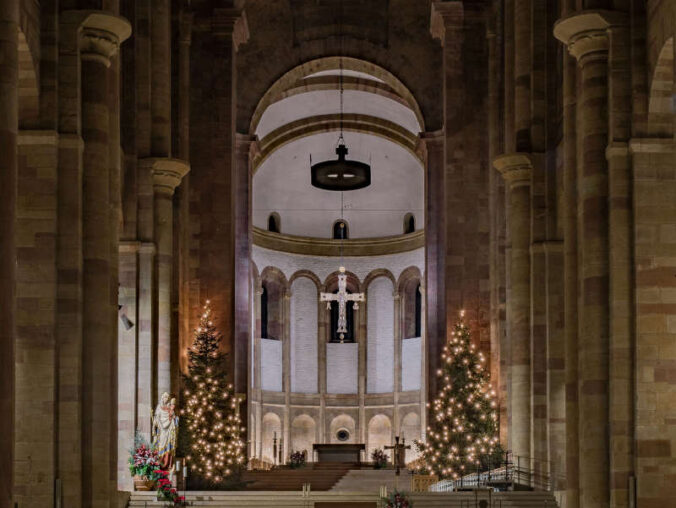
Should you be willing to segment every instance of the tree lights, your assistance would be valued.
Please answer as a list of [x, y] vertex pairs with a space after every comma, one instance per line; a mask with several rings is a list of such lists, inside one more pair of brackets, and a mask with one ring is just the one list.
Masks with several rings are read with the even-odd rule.
[[498, 437], [497, 403], [495, 391], [489, 386], [489, 375], [485, 368], [486, 359], [471, 342], [469, 329], [461, 320], [455, 327], [450, 339], [444, 348], [441, 358], [442, 367], [436, 371], [440, 381], [440, 388], [436, 398], [431, 404], [430, 423], [427, 429], [427, 439], [425, 443], [416, 443], [423, 456], [428, 472], [437, 474], [441, 478], [456, 479], [477, 469], [491, 464], [498, 465], [502, 452]]
[[190, 465], [193, 474], [200, 476], [213, 483], [219, 484], [239, 470], [245, 464], [244, 445], [240, 434], [244, 432], [239, 413], [239, 406], [243, 399], [234, 394], [233, 385], [226, 382], [225, 357], [219, 350], [220, 336], [213, 324], [210, 303], [207, 299], [193, 343], [188, 352], [189, 360], [189, 373], [184, 378], [184, 415], [187, 427], [188, 449], [186, 460]]

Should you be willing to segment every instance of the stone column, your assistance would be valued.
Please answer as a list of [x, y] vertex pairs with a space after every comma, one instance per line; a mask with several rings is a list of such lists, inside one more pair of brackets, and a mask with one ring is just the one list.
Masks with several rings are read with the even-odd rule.
[[[179, 331], [180, 363], [179, 367], [183, 369], [187, 368], [187, 356], [182, 353], [191, 344], [192, 338], [190, 323], [190, 243], [191, 239], [190, 216], [190, 175], [186, 175], [177, 191], [179, 206], [179, 246], [178, 253], [179, 272], [178, 276], [179, 280]], [[183, 10], [180, 14], [179, 27], [179, 51], [178, 72], [179, 76], [178, 91], [178, 150], [176, 156], [186, 161], [190, 160], [189, 140], [190, 112], [190, 54], [192, 23], [192, 13]]]
[[527, 154], [515, 153], [499, 156], [494, 161], [494, 165], [504, 178], [507, 186], [508, 227], [511, 240], [511, 249], [508, 284], [511, 296], [509, 310], [507, 317], [511, 348], [511, 399], [509, 403], [511, 407], [510, 447], [515, 457], [530, 457], [531, 431], [530, 324], [530, 193], [532, 166]]
[[86, 14], [82, 25], [80, 38], [82, 105], [82, 136], [84, 141], [83, 162], [83, 377], [82, 381], [84, 430], [83, 437], [83, 503], [93, 507], [108, 506], [112, 492], [110, 479], [114, 477], [115, 460], [111, 456], [111, 423], [114, 419], [117, 402], [115, 395], [116, 351], [112, 327], [110, 299], [111, 242], [117, 242], [117, 238], [112, 238], [110, 224], [110, 132], [108, 86], [111, 61], [119, 46], [131, 33], [130, 24], [122, 18], [100, 12]]
[[151, 121], [151, 155], [158, 157], [171, 157], [171, 87], [172, 83], [171, 74], [171, 15], [170, 0], [150, 0], [152, 17], [150, 25], [151, 67], [151, 101], [150, 105]]
[[576, 118], [577, 102], [576, 96], [577, 70], [574, 58], [566, 54], [563, 63], [563, 152], [564, 260], [564, 306], [566, 404], [565, 428], [566, 444], [566, 508], [579, 508], [578, 484], [579, 480], [578, 393], [577, 386], [578, 366], [577, 335], [578, 329], [577, 236], [577, 148]]
[[15, 321], [15, 269], [16, 263], [15, 234], [17, 179], [18, 94], [17, 90], [18, 68], [18, 32], [19, 4], [18, 0], [10, 0], [0, 3], [0, 360], [0, 442], [0, 508], [10, 508], [12, 504], [14, 429], [14, 359]]
[[234, 216], [233, 238], [234, 254], [234, 338], [233, 351], [235, 388], [238, 393], [246, 393], [248, 384], [247, 375], [248, 366], [247, 357], [247, 350], [250, 346], [250, 331], [251, 299], [250, 292], [252, 236], [251, 230], [252, 176], [251, 154], [257, 149], [256, 137], [237, 133], [235, 137], [235, 162], [233, 166], [231, 194]]
[[394, 436], [400, 435], [400, 416], [399, 401], [401, 389], [402, 353], [402, 299], [395, 285], [393, 294], [394, 316], [394, 326], [393, 330], [394, 334], [394, 355], [393, 359], [394, 369], [394, 391], [393, 389], [394, 402], [392, 430]]
[[618, 13], [597, 11], [576, 14], [559, 20], [554, 27], [554, 35], [567, 46], [570, 52], [578, 61], [580, 76], [577, 128], [579, 138], [577, 167], [578, 267], [579, 306], [578, 310], [579, 400], [579, 470], [580, 506], [587, 508], [601, 508], [609, 505], [609, 320], [609, 270], [608, 169], [606, 154], [608, 139], [608, 67], [609, 27], [621, 21]]
[[171, 325], [172, 321], [171, 298], [173, 254], [173, 204], [172, 200], [175, 189], [190, 169], [187, 162], [176, 159], [159, 158], [157, 159], [144, 159], [145, 163], [151, 163], [154, 188], [154, 233], [157, 252], [156, 259], [157, 305], [157, 354], [156, 358], [157, 380], [156, 400], [160, 400], [163, 392], [176, 393], [178, 386], [172, 386], [172, 368], [178, 368], [171, 365], [172, 351], [172, 334]]
[[[426, 154], [425, 191], [426, 212], [425, 217], [425, 278], [424, 285], [426, 289], [425, 298], [426, 305], [425, 320], [425, 342], [427, 346], [423, 352], [428, 369], [426, 372], [435, 373], [439, 366], [439, 359], [445, 340], [446, 313], [445, 300], [445, 277], [444, 272], [446, 235], [445, 234], [444, 189], [445, 185], [444, 168], [444, 156], [445, 138], [442, 130], [421, 134]], [[433, 400], [437, 391], [436, 375], [427, 376], [426, 400]]]

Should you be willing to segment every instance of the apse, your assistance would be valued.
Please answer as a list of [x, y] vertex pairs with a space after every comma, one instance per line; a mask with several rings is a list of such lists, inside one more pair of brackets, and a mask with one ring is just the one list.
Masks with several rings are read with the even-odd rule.
[[[422, 127], [417, 107], [408, 96], [395, 91], [401, 84], [361, 71], [338, 59], [337, 67], [305, 74], [285, 86], [274, 84], [253, 124], [260, 149], [253, 159], [252, 195], [254, 316], [251, 349], [251, 372], [252, 458], [266, 460], [269, 436], [255, 430], [268, 428], [255, 419], [281, 408], [282, 453], [285, 458], [296, 449], [311, 450], [314, 443], [370, 443], [367, 450], [392, 444], [403, 428], [395, 414], [409, 414], [407, 432], [420, 436], [425, 418], [423, 308], [410, 298], [424, 278], [424, 168], [416, 143]], [[346, 148], [339, 170], [347, 185], [330, 185], [338, 146]], [[368, 168], [367, 184], [348, 185], [354, 169]], [[313, 168], [327, 164], [325, 185], [313, 183]], [[377, 410], [379, 425], [374, 432], [372, 412]], [[325, 84], [319, 89], [311, 85], [320, 81]], [[414, 433], [411, 421], [418, 422]]]

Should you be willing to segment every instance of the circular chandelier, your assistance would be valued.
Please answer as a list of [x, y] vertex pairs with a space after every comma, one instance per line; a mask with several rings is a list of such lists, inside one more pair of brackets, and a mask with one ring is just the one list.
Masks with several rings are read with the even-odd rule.
[[343, 100], [343, 65], [341, 56], [340, 63], [339, 85], [340, 97], [340, 132], [336, 149], [337, 159], [319, 162], [312, 165], [311, 158], [311, 184], [315, 187], [326, 190], [335, 191], [349, 191], [367, 187], [371, 182], [371, 168], [369, 164], [353, 160], [346, 159], [348, 151], [343, 134], [343, 119], [344, 115]]

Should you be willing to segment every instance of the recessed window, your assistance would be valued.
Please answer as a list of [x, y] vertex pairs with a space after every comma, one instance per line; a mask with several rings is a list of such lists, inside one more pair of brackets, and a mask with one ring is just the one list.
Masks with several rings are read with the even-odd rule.
[[334, 223], [333, 228], [333, 239], [343, 240], [348, 238], [348, 226], [346, 221], [342, 220], [339, 220]]
[[261, 338], [268, 338], [268, 293], [267, 288], [263, 284], [260, 298], [261, 320]]
[[274, 212], [269, 215], [268, 220], [268, 231], [276, 233], [280, 233], [280, 218], [278, 214]]
[[405, 215], [404, 222], [404, 234], [409, 234], [415, 232], [416, 228], [415, 221], [415, 217], [412, 213], [408, 213]]

